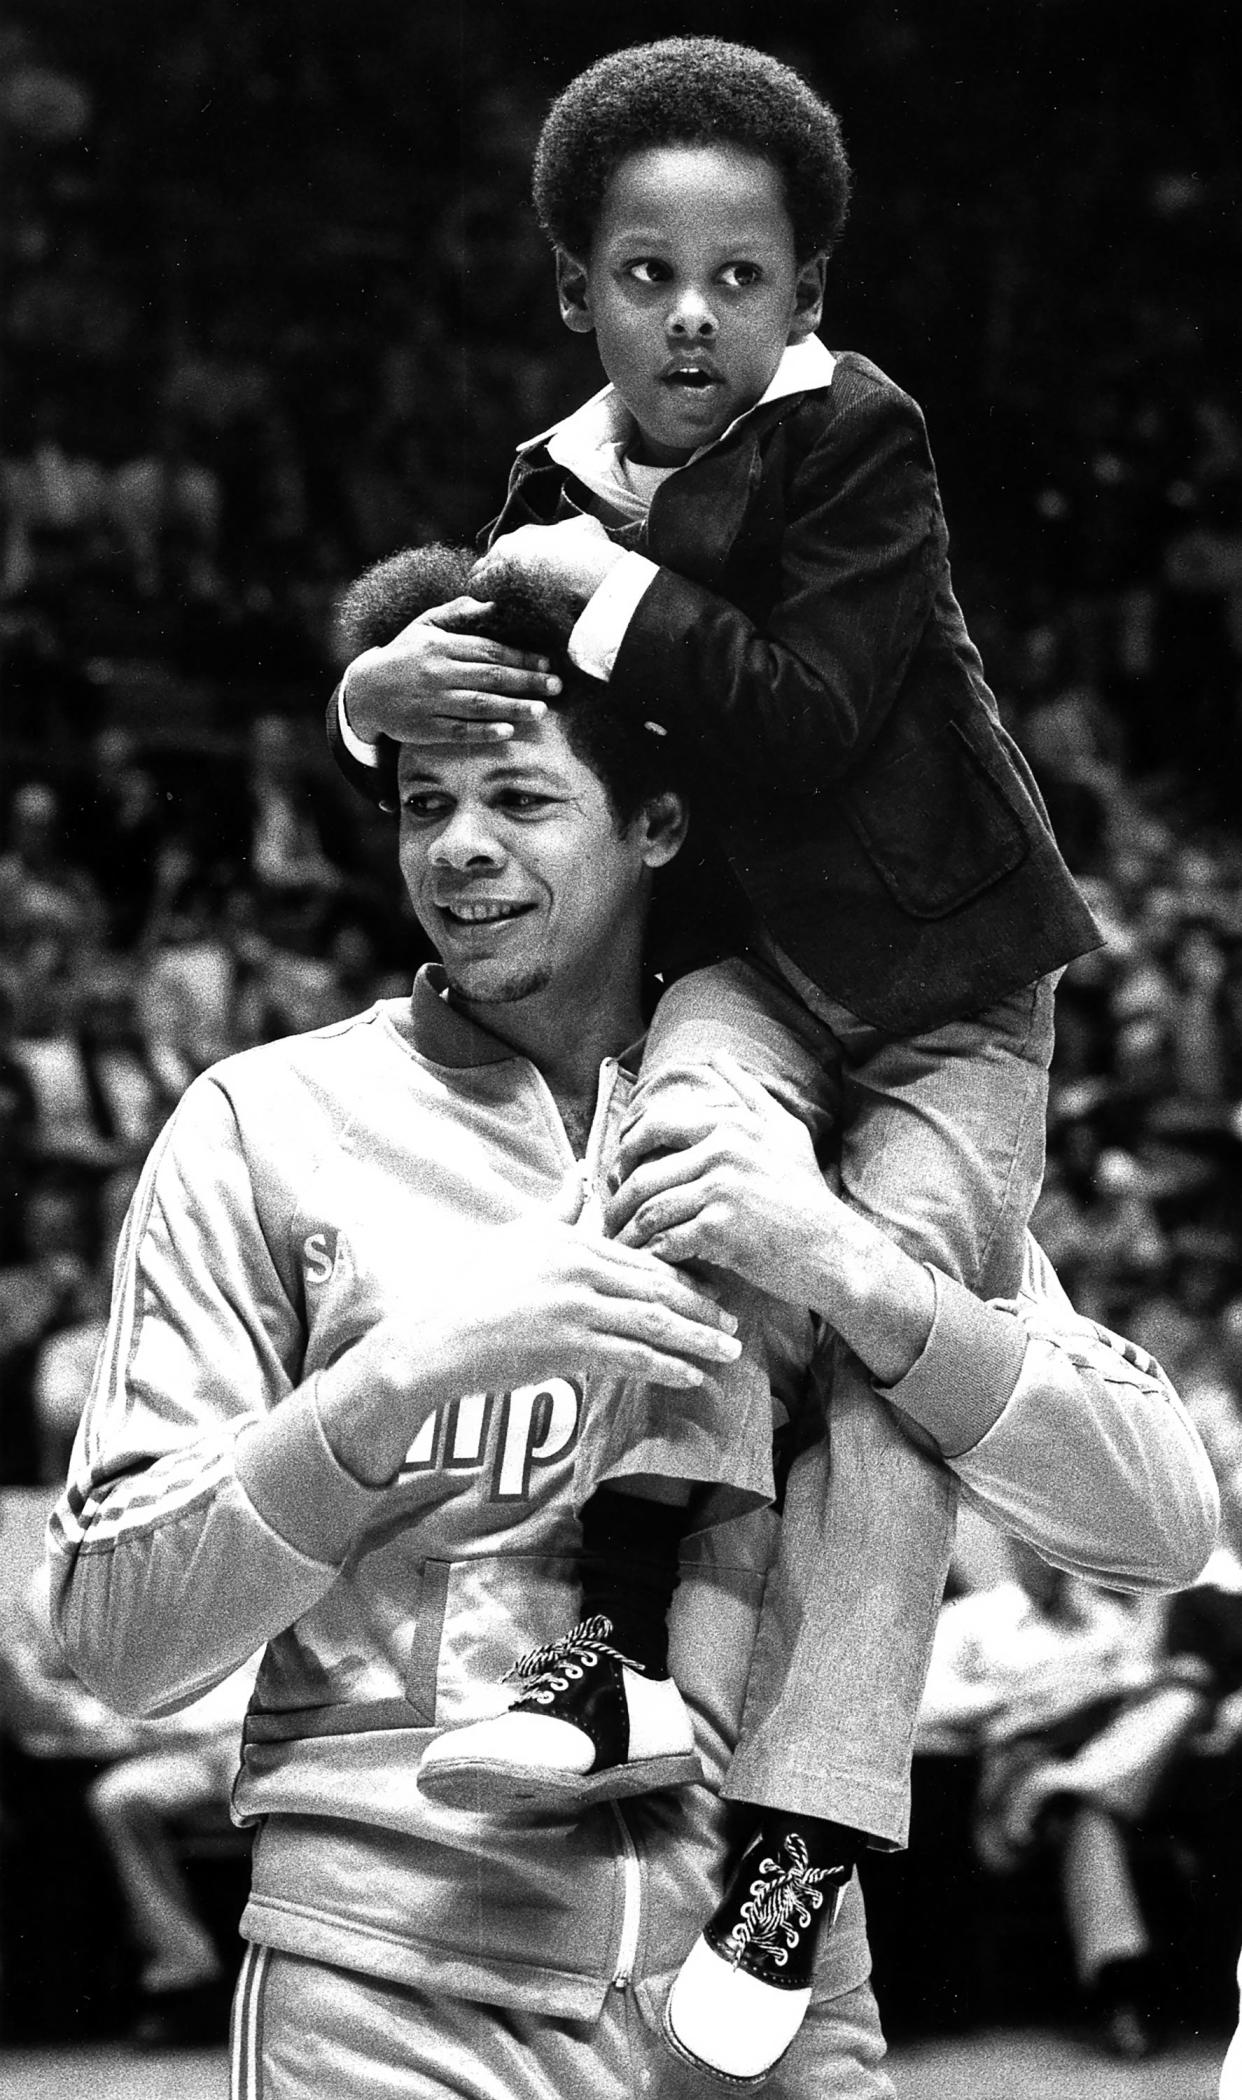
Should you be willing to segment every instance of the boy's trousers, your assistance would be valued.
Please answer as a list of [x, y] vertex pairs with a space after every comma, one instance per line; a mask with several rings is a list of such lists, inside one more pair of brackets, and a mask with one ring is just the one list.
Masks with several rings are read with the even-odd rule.
[[[722, 2087], [680, 2065], [658, 2037], [658, 1995], [644, 1987], [612, 1987], [596, 2020], [570, 2021], [442, 1996], [253, 1945], [246, 1950], [233, 2008], [231, 2100], [586, 2100], [707, 2100]], [[793, 2048], [764, 2087], [766, 2100], [893, 2100], [894, 2088], [881, 2067], [884, 2045], [873, 1995], [865, 1984], [835, 1999], [816, 2001]]]
[[[826, 1359], [827, 1433], [800, 1453], [788, 1479], [778, 1555], [765, 1596], [740, 1739], [724, 1791], [731, 1798], [840, 1821], [887, 1847], [907, 1841], [913, 1737], [954, 1538], [957, 1485], [922, 1433], [884, 1402], [855, 1356], [837, 1342]], [[839, 1115], [840, 1194], [915, 1258], [929, 1262], [986, 1298], [1014, 1296], [1020, 1281], [1025, 1228], [1042, 1178], [1054, 979], [1039, 980], [980, 1015], [917, 1038], [887, 1037], [806, 985], [805, 1005], [767, 965], [733, 959], [690, 974], [665, 992], [653, 1020], [634, 1104], [693, 1092], [704, 1059], [725, 1050], [818, 1133], [834, 1112]]]

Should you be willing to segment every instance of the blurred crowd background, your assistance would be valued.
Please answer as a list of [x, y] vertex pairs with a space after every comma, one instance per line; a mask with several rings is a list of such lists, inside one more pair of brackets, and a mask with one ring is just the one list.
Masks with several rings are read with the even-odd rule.
[[959, 592], [993, 684], [1109, 938], [1063, 980], [1040, 1233], [1076, 1303], [1154, 1350], [1197, 1412], [1226, 1485], [1227, 1532], [1242, 1537], [1242, 1013], [1242, 352], [1239, 20], [1224, 0], [904, 0], [718, 0], [711, 7], [618, 0], [601, 18], [564, 0], [471, 0], [429, 9], [383, 0], [188, 0], [168, 10], [149, 0], [13, 0], [0, 31], [3, 302], [0, 306], [0, 641], [4, 693], [0, 847], [0, 1485], [34, 1490], [60, 1481], [106, 1308], [111, 1249], [144, 1151], [193, 1074], [229, 1050], [347, 1014], [408, 981], [419, 938], [394, 897], [390, 831], [339, 786], [322, 747], [335, 594], [366, 563], [420, 537], [472, 537], [497, 510], [511, 449], [598, 384], [590, 347], [561, 330], [526, 184], [533, 139], [550, 97], [602, 49], [683, 28], [756, 40], [799, 66], [838, 104], [857, 171], [857, 205], [832, 273], [825, 339], [868, 352], [924, 403], [945, 491]]

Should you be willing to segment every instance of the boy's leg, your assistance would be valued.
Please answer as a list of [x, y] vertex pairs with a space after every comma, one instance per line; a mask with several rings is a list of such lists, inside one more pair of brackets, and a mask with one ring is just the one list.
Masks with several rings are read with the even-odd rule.
[[[765, 1593], [739, 1741], [724, 1792], [756, 1810], [758, 1833], [675, 1983], [668, 2013], [674, 2045], [725, 2076], [778, 2060], [803, 2015], [790, 1983], [790, 1966], [813, 1959], [815, 1936], [832, 1917], [828, 1897], [865, 1843], [905, 1844], [913, 1737], [952, 1547], [957, 1486], [939, 1456], [913, 1440], [854, 1357], [838, 1343], [827, 1353], [832, 1372], [826, 1430], [794, 1462], [787, 1487], [777, 1560]], [[1017, 1290], [1024, 1230], [1042, 1170], [1046, 1069], [1051, 1050], [1051, 987], [1035, 987], [977, 1023], [947, 1028], [919, 1041], [882, 1042], [847, 1013], [835, 1018], [843, 1056], [841, 1192], [914, 1255], [991, 1294]], [[792, 1908], [796, 1944], [773, 1956], [758, 1926], [777, 1902]], [[746, 1999], [746, 2034], [732, 2036], [731, 2008]]]
[[[715, 1271], [710, 1286], [735, 1317], [743, 1354], [691, 1393], [644, 1392], [630, 1384], [593, 1395], [576, 1456], [576, 1488], [584, 1537], [581, 1619], [560, 1642], [522, 1658], [516, 1669], [524, 1683], [508, 1713], [449, 1731], [430, 1745], [419, 1766], [418, 1786], [444, 1805], [470, 1805], [486, 1784], [493, 1807], [555, 1801], [562, 1808], [700, 1779], [688, 1712], [667, 1676], [666, 1615], [676, 1583], [681, 1537], [772, 1499], [772, 1388], [787, 1382], [808, 1322], [779, 1320], [762, 1292]], [[660, 1004], [636, 1099], [659, 1088], [666, 1107], [676, 1099], [693, 1129], [703, 1078], [694, 1068], [710, 1048], [728, 1048], [802, 1105], [810, 1122], [826, 1086], [815, 1049], [795, 1036], [789, 1021], [815, 1031], [791, 998], [741, 963], [726, 963], [680, 981]]]
[[[905, 1844], [913, 1735], [953, 1539], [957, 1493], [951, 1476], [882, 1399], [855, 1358], [839, 1347], [833, 1353], [827, 1437], [804, 1450], [791, 1471], [777, 1567], [768, 1585], [741, 1740], [725, 1790], [732, 1798], [851, 1824], [881, 1844]], [[922, 1039], [883, 1042], [846, 1014], [838, 1024], [844, 1056], [841, 1192], [917, 1258], [930, 1261], [985, 1296], [1012, 1294], [1019, 1283], [1024, 1232], [1042, 1171], [1053, 987], [1044, 980], [970, 1023], [956, 1023]]]

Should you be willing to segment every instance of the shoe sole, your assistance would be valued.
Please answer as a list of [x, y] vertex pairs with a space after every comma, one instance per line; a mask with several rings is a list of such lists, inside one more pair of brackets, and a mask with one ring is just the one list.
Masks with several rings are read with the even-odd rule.
[[681, 2063], [691, 2068], [701, 2076], [738, 2091], [754, 2091], [765, 2085], [788, 2052], [788, 2047], [761, 2072], [750, 2075], [731, 2073], [707, 2062], [691, 2050], [681, 2041], [671, 2023], [667, 2001], [661, 2023], [663, 2040], [670, 2051]]
[[694, 1753], [641, 1760], [612, 1767], [595, 1774], [551, 1773], [544, 1768], [500, 1765], [481, 1759], [431, 1765], [417, 1774], [418, 1790], [438, 1805], [481, 1812], [544, 1805], [560, 1809], [576, 1809], [604, 1801], [684, 1787], [703, 1782], [702, 1764]]

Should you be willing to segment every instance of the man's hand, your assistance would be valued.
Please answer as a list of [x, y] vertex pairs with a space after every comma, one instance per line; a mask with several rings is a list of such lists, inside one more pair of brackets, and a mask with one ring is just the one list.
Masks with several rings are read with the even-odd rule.
[[345, 707], [349, 726], [360, 739], [373, 743], [382, 734], [396, 741], [489, 743], [511, 739], [517, 729], [546, 713], [546, 697], [560, 692], [560, 680], [551, 673], [548, 658], [498, 643], [474, 631], [493, 607], [472, 597], [460, 597], [422, 613], [386, 645], [365, 651], [351, 663], [346, 674]]
[[[788, 1303], [827, 1319], [880, 1384], [895, 1384], [909, 1372], [927, 1344], [936, 1306], [932, 1274], [860, 1212], [848, 1206], [824, 1183], [807, 1130], [734, 1060], [722, 1053], [700, 1068], [692, 1091], [676, 1086], [674, 1074], [623, 1132], [618, 1163], [627, 1177], [606, 1210], [605, 1225], [621, 1245], [644, 1249], [670, 1262], [706, 1262], [729, 1270]], [[714, 1075], [716, 1086], [704, 1085], [704, 1072]]]
[[325, 1432], [341, 1463], [358, 1478], [379, 1485], [393, 1477], [422, 1422], [439, 1407], [469, 1391], [511, 1389], [549, 1376], [594, 1373], [683, 1390], [700, 1385], [708, 1369], [734, 1361], [740, 1353], [732, 1317], [655, 1256], [629, 1247], [597, 1241], [566, 1226], [525, 1220], [457, 1240], [443, 1259], [414, 1279], [410, 1310], [383, 1321], [319, 1377], [318, 1405]]
[[811, 1307], [823, 1273], [820, 1253], [842, 1204], [826, 1187], [807, 1130], [734, 1060], [722, 1054], [697, 1071], [692, 1087], [679, 1086], [675, 1072], [660, 1078], [648, 1106], [626, 1125], [618, 1151], [617, 1169], [625, 1178], [606, 1210], [606, 1228], [623, 1247], [643, 1248], [672, 1263], [703, 1262], [726, 1268], [788, 1303]]
[[583, 607], [612, 568], [624, 558], [623, 551], [611, 541], [599, 520], [583, 515], [548, 526], [525, 525], [499, 539], [477, 565], [471, 579], [482, 590], [500, 591], [511, 579], [521, 579], [552, 600], [563, 599], [570, 615]]

